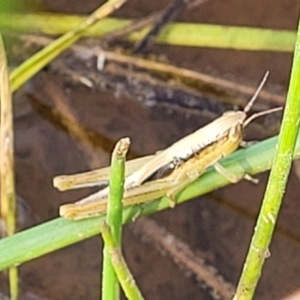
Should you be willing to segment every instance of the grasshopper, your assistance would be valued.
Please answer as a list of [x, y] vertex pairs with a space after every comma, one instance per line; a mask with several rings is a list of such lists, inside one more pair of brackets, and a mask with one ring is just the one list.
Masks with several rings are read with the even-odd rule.
[[[124, 186], [124, 197], [123, 202], [124, 206], [128, 206], [153, 200], [166, 195], [170, 200], [170, 206], [174, 206], [176, 195], [189, 184], [197, 179], [209, 166], [215, 166], [216, 170], [234, 183], [238, 180], [227, 171], [217, 162], [223, 157], [232, 153], [240, 146], [243, 136], [244, 127], [248, 125], [254, 118], [283, 109], [281, 107], [272, 109], [255, 114], [247, 119], [247, 113], [251, 108], [267, 79], [268, 73], [266, 73], [257, 90], [246, 106], [243, 111], [230, 111], [226, 112], [220, 117], [214, 121], [191, 134], [176, 142], [168, 148], [155, 155], [151, 155], [127, 162]], [[72, 204], [68, 204], [60, 206], [60, 214], [63, 218], [74, 220], [96, 216], [106, 212], [109, 188], [105, 187], [98, 192]], [[74, 175], [60, 176], [54, 178], [54, 186], [61, 190], [63, 190], [98, 185], [102, 186], [108, 184], [109, 167], [98, 170]], [[170, 171], [170, 174], [165, 175], [166, 171]]]

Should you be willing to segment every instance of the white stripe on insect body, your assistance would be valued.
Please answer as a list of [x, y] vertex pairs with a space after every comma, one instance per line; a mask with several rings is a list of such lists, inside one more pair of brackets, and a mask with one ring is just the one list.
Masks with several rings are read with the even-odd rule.
[[130, 188], [141, 184], [154, 173], [170, 162], [178, 160], [186, 160], [196, 153], [200, 151], [212, 143], [227, 135], [231, 128], [243, 123], [246, 118], [246, 113], [243, 111], [230, 111], [224, 113], [221, 117], [212, 122], [200, 129], [178, 141], [165, 150], [162, 151], [138, 170], [126, 178], [124, 188]]

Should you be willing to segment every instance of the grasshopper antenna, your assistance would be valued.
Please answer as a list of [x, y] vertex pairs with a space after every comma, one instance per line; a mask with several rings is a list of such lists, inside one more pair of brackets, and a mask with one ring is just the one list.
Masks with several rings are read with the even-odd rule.
[[[267, 71], [264, 76], [262, 80], [255, 93], [249, 101], [244, 110], [245, 113], [249, 112], [249, 111], [253, 105], [258, 96], [265, 84], [267, 80], [269, 75], [269, 71]], [[254, 114], [250, 117], [244, 122], [243, 127], [245, 127], [251, 122], [255, 119], [261, 116], [282, 110], [282, 107], [277, 107], [275, 108], [274, 108], [257, 113]]]
[[244, 122], [243, 127], [245, 127], [251, 122], [255, 119], [261, 116], [265, 115], [279, 111], [280, 111], [284, 108], [280, 107], [278, 107], [270, 109], [257, 113], [254, 114], [250, 117]]
[[244, 112], [246, 113], [250, 111], [250, 110], [253, 105], [253, 104], [256, 100], [258, 96], [265, 84], [267, 80], [269, 75], [269, 71], [268, 70], [265, 74], [256, 91], [252, 97], [249, 101], [245, 108], [244, 107]]

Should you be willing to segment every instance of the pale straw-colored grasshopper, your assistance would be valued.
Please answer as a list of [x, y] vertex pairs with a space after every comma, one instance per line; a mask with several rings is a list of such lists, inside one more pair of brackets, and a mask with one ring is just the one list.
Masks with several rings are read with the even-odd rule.
[[[247, 119], [247, 113], [251, 108], [266, 80], [269, 73], [266, 73], [255, 94], [250, 100], [243, 111], [230, 111], [226, 112], [219, 118], [207, 125], [175, 143], [168, 148], [155, 155], [151, 155], [133, 160], [126, 163], [126, 175], [124, 185], [124, 197], [123, 202], [124, 206], [147, 202], [156, 199], [165, 195], [170, 199], [170, 206], [174, 206], [176, 195], [189, 184], [197, 179], [209, 166], [215, 166], [216, 170], [221, 173], [231, 181], [236, 182], [236, 178], [227, 172], [218, 162], [221, 158], [230, 154], [238, 148], [242, 141], [244, 127], [248, 124], [255, 118], [282, 109], [277, 108], [257, 113]], [[74, 220], [96, 216], [106, 212], [109, 188], [105, 187], [100, 191], [72, 204], [68, 204], [60, 206], [60, 215], [65, 218]], [[60, 190], [64, 190], [99, 185], [107, 185], [109, 176], [109, 168], [104, 168], [99, 170], [73, 175], [59, 176], [54, 179], [54, 186]], [[156, 174], [159, 178], [157, 179], [151, 178]], [[169, 174], [165, 175], [167, 169]]]

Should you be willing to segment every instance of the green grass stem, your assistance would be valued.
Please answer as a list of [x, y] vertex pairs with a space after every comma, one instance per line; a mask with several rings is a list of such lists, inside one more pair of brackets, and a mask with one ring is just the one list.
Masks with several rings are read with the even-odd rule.
[[[156, 40], [157, 43], [180, 46], [195, 47], [223, 48], [228, 49], [258, 51], [267, 51], [292, 52], [293, 50], [296, 37], [296, 32], [288, 30], [277, 30], [257, 28], [233, 26], [229, 26], [206, 24], [173, 22], [167, 25], [158, 36]], [[29, 33], [55, 35], [64, 34], [69, 31], [73, 32], [75, 27], [86, 19], [82, 16], [54, 14], [36, 14], [20, 15], [0, 14], [0, 28], [4, 31], [14, 31], [24, 33]], [[129, 20], [110, 18], [105, 18], [93, 26], [79, 33], [83, 36], [90, 36], [99, 37], [110, 32], [121, 29], [130, 24], [133, 20]], [[129, 40], [134, 41], [140, 40], [151, 27], [147, 26], [142, 30], [133, 33], [128, 36]], [[65, 43], [64, 50], [79, 37], [75, 34], [75, 38], [69, 43]], [[61, 50], [57, 48], [53, 53], [54, 58]]]
[[[116, 241], [112, 233], [111, 227], [105, 222], [102, 222], [100, 227], [103, 238], [105, 243], [105, 247], [106, 247], [112, 262], [112, 264], [117, 275], [119, 281], [126, 296], [130, 300], [143, 300], [143, 297], [135, 282], [135, 281], [125, 261], [121, 252], [121, 248]], [[114, 298], [101, 298], [104, 299], [116, 299]]]
[[239, 300], [248, 300], [252, 299], [261, 274], [263, 265], [266, 259], [269, 255], [269, 247], [277, 220], [290, 171], [294, 150], [296, 145], [299, 126], [300, 104], [300, 23], [299, 21], [298, 33], [295, 47], [294, 56], [286, 105], [279, 137], [278, 145], [270, 175], [264, 198], [257, 222], [252, 239], [242, 274], [237, 289], [234, 299]]
[[[86, 239], [100, 233], [99, 224], [107, 216], [103, 215], [99, 217], [76, 221], [70, 221], [60, 218], [55, 219], [1, 240], [0, 243], [0, 271], [13, 265], [15, 266], [59, 249]], [[275, 149], [277, 142], [277, 137], [273, 137], [244, 149], [239, 150], [228, 157], [222, 160], [222, 165], [231, 172], [239, 176], [245, 173], [252, 174], [260, 173], [270, 168], [275, 154]], [[228, 180], [218, 173], [212, 168], [211, 168], [197, 180], [180, 193], [178, 197], [178, 204], [186, 201], [197, 196], [205, 194], [213, 190], [220, 188], [229, 184]], [[148, 215], [161, 210], [169, 208], [169, 203], [167, 198], [159, 199], [144, 205], [141, 212], [141, 206], [137, 205], [125, 208], [123, 212], [123, 223], [131, 222], [137, 215]], [[300, 157], [300, 137], [299, 135], [294, 155], [295, 160]]]
[[[111, 239], [113, 239], [115, 243], [114, 247], [120, 247], [121, 243], [122, 227], [122, 217], [123, 205], [122, 205], [125, 168], [125, 158], [129, 145], [129, 138], [124, 138], [118, 142], [112, 154], [110, 181], [109, 190], [110, 188], [108, 206], [107, 211], [106, 222], [110, 229]], [[110, 247], [105, 241], [105, 246], [103, 252], [103, 261], [102, 284], [102, 299], [108, 299], [115, 300], [120, 299], [120, 292], [119, 283], [114, 268], [112, 264]]]

